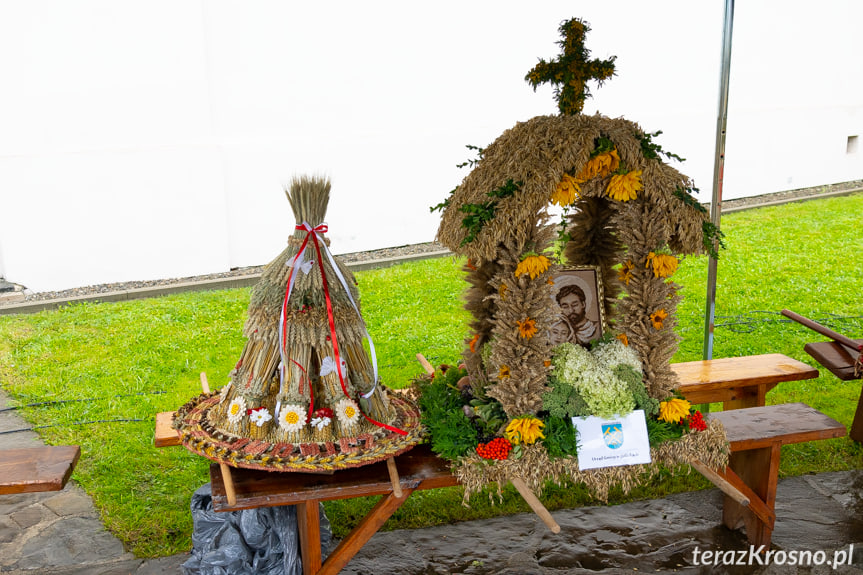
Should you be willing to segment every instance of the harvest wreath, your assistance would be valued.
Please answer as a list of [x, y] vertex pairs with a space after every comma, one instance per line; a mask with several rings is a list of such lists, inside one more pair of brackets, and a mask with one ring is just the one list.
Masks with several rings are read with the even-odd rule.
[[[465, 499], [489, 483], [502, 484], [516, 476], [538, 492], [546, 480], [584, 482], [602, 500], [613, 483], [628, 489], [649, 479], [661, 466], [672, 467], [698, 460], [712, 469], [726, 466], [729, 446], [720, 422], [707, 422], [682, 399], [675, 396], [676, 378], [669, 361], [677, 349], [676, 314], [679, 287], [671, 280], [681, 256], [717, 252], [722, 239], [693, 195], [692, 181], [662, 160], [679, 157], [664, 151], [636, 124], [626, 120], [581, 114], [588, 79], [604, 80], [613, 75], [613, 60], [589, 60], [583, 37], [590, 28], [575, 18], [560, 25], [562, 56], [554, 62], [541, 61], [525, 78], [535, 87], [546, 80], [555, 84], [560, 115], [537, 117], [514, 126], [482, 151], [471, 172], [438, 208], [443, 212], [437, 240], [466, 259], [466, 308], [473, 317], [460, 367], [447, 369], [419, 382], [422, 421], [429, 430], [433, 450], [454, 461], [454, 472], [466, 489]], [[586, 416], [621, 417], [635, 409], [644, 410], [650, 443], [651, 464], [579, 469], [578, 444], [572, 418]], [[595, 269], [595, 289], [586, 294], [584, 280], [573, 277], [587, 269]], [[559, 227], [549, 223], [551, 204], [562, 207], [563, 219]], [[587, 319], [585, 307], [592, 307], [593, 319]]]
[[186, 448], [223, 465], [273, 471], [324, 472], [366, 465], [394, 457], [423, 440], [418, 409], [410, 400], [392, 395], [380, 382], [374, 347], [361, 314], [356, 280], [341, 260], [329, 252], [325, 216], [332, 186], [326, 177], [295, 177], [286, 193], [297, 223], [287, 246], [267, 267], [252, 292], [244, 334], [248, 338], [227, 384], [215, 393], [204, 393], [177, 409], [173, 422]]

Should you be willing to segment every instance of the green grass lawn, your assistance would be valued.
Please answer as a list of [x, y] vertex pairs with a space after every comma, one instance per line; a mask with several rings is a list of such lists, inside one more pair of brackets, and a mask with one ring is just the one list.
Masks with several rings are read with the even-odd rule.
[[[80, 444], [83, 454], [73, 477], [93, 497], [105, 524], [139, 557], [155, 557], [189, 550], [192, 527], [188, 504], [192, 492], [207, 481], [208, 461], [178, 448], [155, 449], [152, 445], [154, 413], [174, 410], [200, 391], [199, 372], [206, 372], [214, 389], [224, 384], [244, 344], [241, 332], [249, 299], [249, 289], [191, 293], [121, 303], [81, 304], [25, 316], [0, 316], [0, 381], [23, 415], [49, 444]], [[855, 338], [863, 337], [863, 303], [861, 273], [863, 194], [731, 213], [722, 219], [727, 245], [719, 263], [714, 358], [777, 352], [818, 366], [803, 350], [804, 343], [825, 339], [779, 315], [780, 309], [789, 308]], [[414, 356], [419, 352], [435, 363], [457, 361], [467, 330], [467, 316], [460, 305], [464, 284], [459, 261], [443, 258], [358, 273], [364, 315], [374, 340], [384, 382], [393, 387], [403, 387], [421, 370]], [[485, 496], [472, 498], [470, 510], [461, 505], [461, 490], [455, 488], [415, 493], [387, 524], [386, 528], [416, 527], [528, 510], [514, 491], [505, 490], [504, 503], [491, 506]], [[822, 367], [819, 379], [781, 384], [768, 395], [768, 403], [802, 401], [850, 426], [861, 388], [860, 381], [841, 382]], [[673, 278], [685, 295], [679, 311], [681, 345], [675, 361], [701, 360], [707, 259], [687, 258]], [[782, 475], [863, 467], [863, 448], [846, 438], [783, 447]], [[710, 486], [697, 473], [665, 473], [659, 481], [625, 496], [613, 492], [612, 503]], [[326, 509], [336, 535], [345, 535], [374, 503], [374, 499], [329, 502]], [[591, 502], [581, 486], [547, 487], [542, 500], [552, 510]]]

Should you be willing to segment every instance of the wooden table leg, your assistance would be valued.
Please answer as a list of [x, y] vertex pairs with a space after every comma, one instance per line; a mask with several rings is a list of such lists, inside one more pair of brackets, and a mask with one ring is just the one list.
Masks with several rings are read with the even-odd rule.
[[[407, 499], [414, 489], [403, 488], [403, 497], [398, 498], [392, 493], [383, 496], [375, 506], [361, 521], [341, 542], [329, 556], [320, 570], [318, 575], [337, 575], [347, 564], [350, 560], [386, 521]], [[304, 561], [304, 575], [306, 574]]]
[[[728, 466], [752, 491], [775, 518], [775, 505], [781, 445], [777, 443], [770, 447], [731, 453]], [[723, 506], [723, 524], [732, 529], [744, 526], [749, 542], [756, 547], [763, 545], [769, 549], [772, 533], [772, 526], [759, 517], [750, 509], [742, 506], [726, 495]]]
[[301, 558], [304, 575], [315, 575], [320, 571], [322, 563], [322, 556], [320, 544], [320, 521], [319, 500], [307, 500], [296, 505]]
[[736, 390], [737, 398], [723, 402], [723, 410], [725, 411], [744, 408], [764, 406], [766, 401], [766, 394], [768, 390], [766, 384], [760, 384], [756, 386], [743, 389], [739, 388]]
[[863, 390], [861, 390], [861, 394], [859, 399], [855, 415], [848, 435], [852, 440], [863, 443]]

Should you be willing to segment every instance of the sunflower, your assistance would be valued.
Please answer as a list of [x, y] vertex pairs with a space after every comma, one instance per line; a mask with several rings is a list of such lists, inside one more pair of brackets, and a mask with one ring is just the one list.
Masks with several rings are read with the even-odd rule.
[[227, 417], [230, 422], [236, 424], [241, 420], [246, 413], [246, 404], [245, 399], [241, 396], [237, 396], [229, 405], [227, 411]]
[[658, 330], [662, 329], [663, 325], [663, 321], [668, 317], [668, 313], [664, 309], [660, 309], [650, 315], [650, 319], [654, 328]]
[[531, 444], [535, 443], [537, 439], [546, 439], [541, 431], [544, 425], [542, 421], [533, 417], [528, 416], [514, 419], [508, 424], [505, 433], [506, 437], [515, 445], [520, 443]]
[[604, 177], [615, 171], [619, 168], [620, 159], [616, 149], [613, 149], [608, 152], [601, 153], [591, 158], [588, 162], [576, 176], [577, 180], [583, 182], [591, 179], [595, 177]]
[[645, 268], [650, 267], [652, 262], [654, 277], [657, 278], [666, 278], [672, 275], [677, 269], [679, 262], [675, 256], [664, 254], [651, 252], [648, 254]]
[[564, 174], [563, 179], [558, 183], [554, 192], [551, 197], [551, 202], [562, 207], [572, 205], [580, 195], [580, 189], [578, 181], [568, 174]]
[[634, 170], [622, 175], [613, 175], [610, 181], [607, 189], [607, 193], [610, 198], [624, 202], [629, 200], [636, 199], [638, 191], [643, 190], [643, 185], [641, 179], [641, 170]]
[[295, 432], [300, 430], [306, 424], [306, 411], [304, 407], [296, 404], [289, 404], [281, 407], [278, 417], [278, 422], [280, 427], [289, 432]]
[[358, 421], [360, 413], [359, 409], [354, 401], [348, 398], [342, 398], [336, 405], [336, 413], [339, 420], [343, 427], [349, 428], [355, 425]]
[[528, 317], [521, 321], [517, 320], [516, 323], [517, 323], [520, 337], [530, 340], [538, 331], [536, 325], [535, 320]]
[[550, 263], [549, 259], [545, 256], [541, 255], [528, 255], [519, 263], [515, 271], [515, 275], [517, 278], [526, 273], [530, 275], [531, 281], [549, 269]]
[[628, 262], [623, 263], [621, 268], [618, 270], [619, 280], [627, 285], [628, 285], [633, 276], [634, 265], [631, 260], [626, 261]]
[[691, 406], [690, 402], [682, 399], [673, 398], [668, 401], [662, 402], [659, 404], [660, 412], [658, 419], [670, 423], [678, 423], [684, 418], [688, 416]]

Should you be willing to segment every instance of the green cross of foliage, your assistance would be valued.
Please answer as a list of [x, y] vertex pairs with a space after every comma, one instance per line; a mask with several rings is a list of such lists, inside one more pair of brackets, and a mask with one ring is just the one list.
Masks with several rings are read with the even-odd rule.
[[554, 85], [554, 93], [561, 115], [575, 115], [581, 113], [586, 98], [590, 96], [590, 92], [586, 84], [587, 80], [596, 80], [599, 86], [607, 79], [614, 75], [616, 55], [606, 60], [593, 59], [589, 60], [590, 52], [584, 45], [586, 33], [590, 31], [590, 27], [580, 19], [574, 18], [562, 23], [559, 28], [562, 40], [558, 42], [563, 52], [557, 59], [549, 62], [542, 59], [526, 76], [525, 80], [533, 86], [535, 92], [538, 85], [548, 82]]

